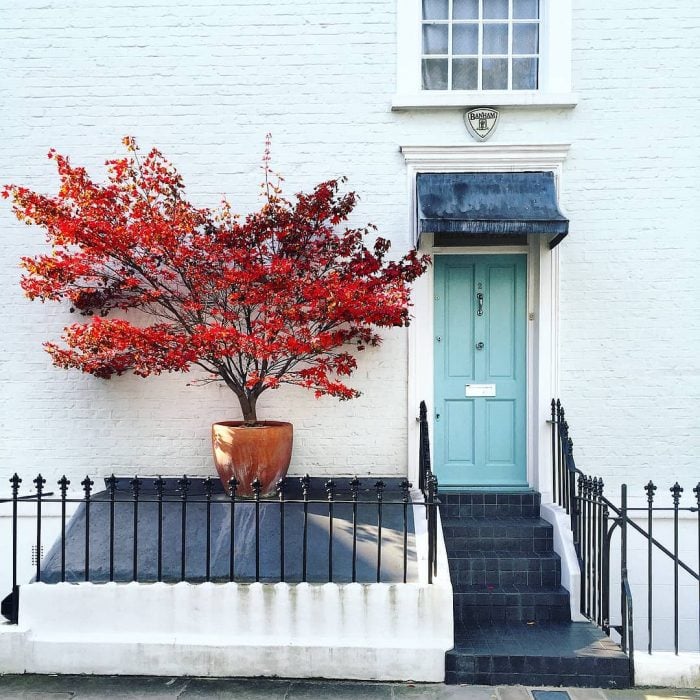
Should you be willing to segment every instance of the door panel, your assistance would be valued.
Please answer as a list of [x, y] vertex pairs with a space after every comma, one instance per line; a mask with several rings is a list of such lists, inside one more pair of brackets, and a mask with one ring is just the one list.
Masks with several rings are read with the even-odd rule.
[[472, 401], [462, 400], [448, 400], [445, 407], [446, 411], [447, 433], [448, 441], [446, 447], [449, 462], [458, 462], [471, 466], [475, 465], [474, 442], [475, 427], [474, 422], [474, 405]]
[[514, 466], [515, 462], [515, 432], [515, 402], [508, 400], [486, 400], [486, 416], [487, 444], [486, 465], [490, 467]]
[[514, 313], [516, 280], [514, 268], [497, 267], [487, 270], [488, 280], [486, 287], [486, 297], [484, 303], [487, 311], [485, 318], [488, 328], [486, 348], [488, 363], [487, 369], [489, 378], [513, 378], [515, 354], [515, 317]]
[[[447, 486], [526, 485], [526, 255], [487, 255], [481, 256], [435, 256], [435, 413], [434, 422], [436, 471], [441, 484]], [[466, 385], [477, 385], [471, 389], [482, 395], [467, 396]]]
[[473, 346], [474, 338], [474, 314], [472, 289], [474, 283], [473, 268], [469, 267], [462, 269], [446, 269], [446, 310], [444, 346], [447, 350], [447, 373], [450, 378], [458, 379], [463, 378], [474, 378], [474, 355], [463, 352], [463, 348]]

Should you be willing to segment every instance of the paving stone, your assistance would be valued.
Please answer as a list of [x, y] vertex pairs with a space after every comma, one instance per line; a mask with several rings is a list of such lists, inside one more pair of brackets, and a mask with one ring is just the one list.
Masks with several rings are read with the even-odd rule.
[[336, 700], [363, 698], [370, 700], [392, 700], [392, 685], [385, 683], [371, 683], [332, 681], [295, 681], [291, 685], [284, 700], [319, 700], [323, 698], [332, 698]]
[[393, 699], [398, 700], [498, 700], [495, 688], [486, 686], [462, 685], [424, 684], [393, 684]]
[[636, 689], [618, 690], [608, 690], [604, 691], [604, 696], [609, 700], [663, 700], [667, 699], [680, 700], [700, 700], [700, 688], [696, 689], [666, 688], [634, 688]]
[[515, 685], [513, 686], [498, 687], [497, 692], [499, 700], [531, 700], [531, 696], [526, 687]]
[[[289, 697], [289, 693], [293, 683], [287, 680], [254, 678], [248, 679], [190, 679], [185, 690], [178, 696], [178, 700], [187, 700], [195, 698], [206, 698], [214, 700], [282, 700]], [[324, 696], [318, 694], [319, 698]]]
[[601, 689], [589, 688], [577, 688], [568, 690], [571, 700], [605, 700], [605, 695]]
[[7, 700], [18, 698], [46, 698], [50, 700], [62, 700], [66, 698], [79, 698], [83, 700], [96, 700], [105, 698], [132, 699], [148, 698], [154, 700], [170, 700], [178, 697], [187, 686], [189, 680], [181, 678], [155, 677], [48, 675], [26, 674], [0, 677], [0, 699]]

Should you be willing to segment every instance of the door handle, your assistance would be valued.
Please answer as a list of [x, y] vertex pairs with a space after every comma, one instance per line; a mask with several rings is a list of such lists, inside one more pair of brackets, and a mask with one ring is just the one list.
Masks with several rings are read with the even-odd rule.
[[477, 350], [483, 350], [484, 348], [484, 343], [482, 342], [478, 342], [475, 347], [476, 347]]
[[483, 311], [484, 297], [483, 293], [479, 292], [478, 294], [477, 292], [477, 313], [478, 317], [483, 315]]

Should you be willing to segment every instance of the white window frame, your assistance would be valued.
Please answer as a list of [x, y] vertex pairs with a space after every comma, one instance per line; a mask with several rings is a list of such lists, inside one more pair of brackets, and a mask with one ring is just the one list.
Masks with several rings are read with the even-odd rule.
[[422, 0], [397, 0], [397, 91], [392, 101], [392, 110], [430, 108], [454, 108], [484, 105], [494, 106], [573, 107], [577, 102], [576, 97], [571, 91], [571, 42], [572, 0], [540, 0], [540, 52], [538, 82], [539, 87], [535, 90], [423, 90], [421, 72], [422, 40]]

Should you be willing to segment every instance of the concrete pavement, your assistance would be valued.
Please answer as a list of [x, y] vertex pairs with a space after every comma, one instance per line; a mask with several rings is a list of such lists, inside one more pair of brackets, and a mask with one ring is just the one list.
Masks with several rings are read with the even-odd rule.
[[0, 676], [0, 699], [5, 700], [95, 700], [105, 698], [167, 700], [193, 700], [199, 698], [212, 698], [218, 700], [359, 700], [700, 700], [700, 690], [673, 689], [665, 688], [623, 690], [579, 689], [546, 689], [517, 686], [490, 687], [486, 686], [449, 686], [441, 684], [385, 683], [315, 680], [176, 678], [158, 677], [22, 675]]

